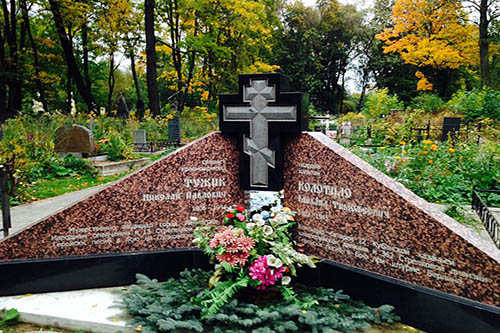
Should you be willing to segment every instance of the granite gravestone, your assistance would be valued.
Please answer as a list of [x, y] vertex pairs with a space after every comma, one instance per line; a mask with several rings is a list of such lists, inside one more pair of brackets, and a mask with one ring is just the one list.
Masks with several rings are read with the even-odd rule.
[[244, 198], [238, 186], [238, 155], [235, 142], [216, 133], [212, 133], [188, 145], [119, 181], [108, 186], [99, 192], [7, 238], [0, 242], [0, 262], [24, 259], [59, 258], [100, 254], [140, 252], [192, 247], [194, 225], [189, 216], [197, 216], [210, 223], [218, 223], [223, 210], [234, 204], [243, 204]]
[[285, 204], [298, 212], [298, 242], [302, 242], [309, 253], [365, 271], [388, 277], [430, 290], [435, 290], [500, 308], [500, 250], [446, 215], [437, 210], [409, 190], [320, 133], [304, 133], [287, 144], [285, 151]]
[[64, 126], [57, 129], [55, 135], [55, 151], [62, 153], [79, 153], [85, 155], [91, 154], [95, 148], [95, 143], [92, 131], [85, 127], [78, 125], [74, 125], [70, 126]]
[[132, 132], [133, 136], [133, 142], [135, 151], [147, 151], [148, 149], [148, 145], [146, 135], [146, 131], [144, 130], [135, 130]]
[[460, 129], [461, 118], [451, 117], [444, 117], [443, 121], [441, 141], [445, 141], [447, 140], [449, 135], [454, 136], [456, 132], [458, 132]]
[[246, 190], [281, 190], [283, 186], [282, 175], [283, 152], [281, 146], [281, 134], [289, 134], [298, 133], [307, 126], [302, 114], [302, 94], [289, 91], [288, 79], [280, 74], [252, 74], [252, 75], [239, 75], [239, 93], [232, 95], [219, 95], [219, 111], [220, 129], [224, 134], [233, 133], [239, 139], [240, 155], [240, 188]]

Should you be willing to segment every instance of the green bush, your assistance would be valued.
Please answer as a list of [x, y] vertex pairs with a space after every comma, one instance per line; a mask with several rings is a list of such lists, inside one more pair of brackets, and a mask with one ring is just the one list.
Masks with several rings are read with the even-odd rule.
[[433, 112], [440, 111], [445, 105], [444, 101], [436, 94], [428, 93], [424, 93], [419, 95], [412, 99], [409, 105], [411, 109], [425, 110], [423, 111]]
[[362, 109], [363, 115], [369, 120], [375, 120], [380, 119], [382, 115], [387, 115], [391, 109], [403, 109], [404, 107], [403, 103], [399, 100], [397, 95], [390, 95], [387, 88], [368, 94], [366, 97], [366, 101]]
[[480, 188], [494, 188], [500, 186], [500, 145], [489, 141], [480, 145], [469, 143], [461, 143], [454, 147], [448, 146], [449, 143], [435, 143], [429, 139], [419, 143], [403, 143], [397, 147], [384, 147], [378, 150], [377, 154], [371, 154], [355, 150], [356, 153], [383, 172], [401, 182], [415, 193], [430, 202], [456, 204], [470, 204], [474, 184]]
[[491, 90], [493, 89], [487, 87], [480, 89], [474, 89], [470, 91], [465, 90], [461, 90], [455, 93], [449, 101], [448, 100], [447, 106], [454, 111], [458, 113], [463, 114], [466, 121], [477, 120], [488, 118], [498, 121], [500, 121], [500, 91]]
[[161, 284], [142, 275], [137, 275], [137, 285], [133, 285], [123, 296], [121, 306], [133, 317], [132, 326], [141, 326], [143, 333], [178, 332], [182, 331], [199, 332], [330, 332], [336, 330], [347, 332], [369, 328], [372, 324], [391, 323], [400, 319], [393, 312], [393, 307], [388, 305], [372, 308], [350, 298], [341, 291], [335, 292], [331, 289], [322, 288], [298, 287], [297, 296], [305, 301], [315, 299], [320, 304], [305, 310], [278, 297], [259, 300], [251, 300], [253, 294], [263, 292], [253, 290], [249, 293], [241, 295], [222, 307], [218, 313], [200, 320], [202, 307], [200, 301], [208, 286], [208, 281], [213, 272], [207, 272], [199, 270], [185, 270], [179, 279], [171, 279]]

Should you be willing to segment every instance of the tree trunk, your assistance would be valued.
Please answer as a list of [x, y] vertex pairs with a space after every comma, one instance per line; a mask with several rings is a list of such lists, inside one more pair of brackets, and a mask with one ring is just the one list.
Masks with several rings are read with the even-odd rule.
[[53, 15], [56, 28], [68, 69], [69, 74], [71, 78], [75, 83], [78, 91], [86, 104], [89, 112], [97, 110], [97, 107], [89, 87], [86, 85], [78, 67], [73, 51], [72, 45], [67, 35], [62, 16], [58, 0], [49, 0], [50, 8]]
[[90, 91], [91, 91], [91, 82], [89, 72], [89, 52], [88, 33], [87, 22], [85, 22], [82, 27], [82, 37], [83, 59], [83, 66], [85, 83]]
[[16, 0], [10, 0], [10, 7], [5, 0], [2, 0], [2, 7], [4, 18], [4, 29], [9, 53], [8, 51], [9, 62], [6, 67], [8, 75], [6, 79], [6, 84], [8, 88], [7, 104], [5, 116], [5, 119], [13, 118], [17, 112], [18, 94], [20, 91], [18, 87], [20, 85], [20, 81], [18, 77], [18, 58], [17, 29], [16, 6]]
[[339, 100], [339, 109], [338, 116], [340, 117], [344, 110], [343, 109], [343, 103], [345, 87], [345, 71], [343, 71], [341, 77], [341, 86]]
[[144, 102], [140, 88], [136, 70], [134, 51], [131, 49], [129, 53], [129, 57], [131, 62], [131, 69], [135, 87], [137, 98], [136, 109], [137, 107], [137, 115], [136, 115], [138, 119], [142, 119], [144, 115]]
[[479, 34], [479, 44], [480, 58], [481, 80], [481, 86], [489, 86], [490, 84], [489, 57], [489, 52], [488, 29], [488, 23], [489, 25], [487, 14], [488, 16], [488, 0], [481, 0], [480, 5], [480, 11]]
[[5, 58], [5, 47], [4, 45], [5, 41], [5, 37], [0, 31], [0, 124], [4, 122], [7, 118], [7, 86], [5, 74], [6, 73]]
[[69, 67], [67, 70], [67, 83], [66, 87], [67, 99], [67, 105], [66, 107], [68, 116], [71, 112], [72, 102], [72, 85], [70, 73]]
[[34, 39], [31, 30], [26, 0], [21, 1], [23, 19], [27, 25], [27, 31], [33, 53], [33, 57], [35, 73], [36, 76], [35, 80], [39, 95], [44, 111], [48, 113], [48, 107], [42, 82], [40, 78], [40, 66], [38, 50]]
[[108, 85], [108, 92], [107, 105], [106, 109], [108, 113], [111, 112], [112, 104], [112, 97], [114, 89], [115, 83], [114, 72], [115, 68], [114, 63], [114, 54], [112, 51], [110, 54], [109, 66]]
[[145, 0], [145, 22], [146, 44], [147, 72], [147, 80], [149, 107], [152, 115], [156, 116], [160, 115], [160, 110], [158, 90], [156, 74], [156, 52], [155, 47], [156, 43], [154, 25], [154, 16], [155, 0]]
[[362, 87], [358, 104], [357, 109], [358, 112], [360, 112], [363, 106], [366, 92], [367, 84], [367, 70], [363, 70]]

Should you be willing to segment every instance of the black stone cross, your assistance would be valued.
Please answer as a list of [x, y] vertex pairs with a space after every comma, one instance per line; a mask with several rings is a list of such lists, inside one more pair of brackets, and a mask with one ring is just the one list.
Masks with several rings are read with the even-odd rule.
[[288, 92], [288, 83], [285, 76], [278, 74], [239, 75], [239, 95], [219, 95], [220, 121], [220, 130], [224, 133], [237, 133], [241, 139], [240, 144], [240, 188], [246, 190], [256, 189], [261, 190], [281, 190], [283, 185], [282, 176], [283, 159], [280, 141], [281, 133], [300, 133], [305, 123], [302, 116], [302, 94]]

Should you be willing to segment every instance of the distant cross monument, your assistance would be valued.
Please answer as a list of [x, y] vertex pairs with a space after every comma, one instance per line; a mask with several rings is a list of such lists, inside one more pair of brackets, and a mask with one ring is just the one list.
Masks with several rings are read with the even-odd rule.
[[223, 133], [237, 133], [242, 134], [242, 140], [240, 154], [246, 156], [240, 156], [240, 183], [242, 189], [280, 190], [282, 185], [281, 173], [282, 167], [282, 158], [278, 152], [280, 148], [280, 133], [300, 133], [303, 121], [301, 115], [301, 93], [282, 92], [288, 85], [285, 77], [279, 74], [258, 74], [254, 75], [240, 75], [239, 95], [220, 95], [220, 128]]

